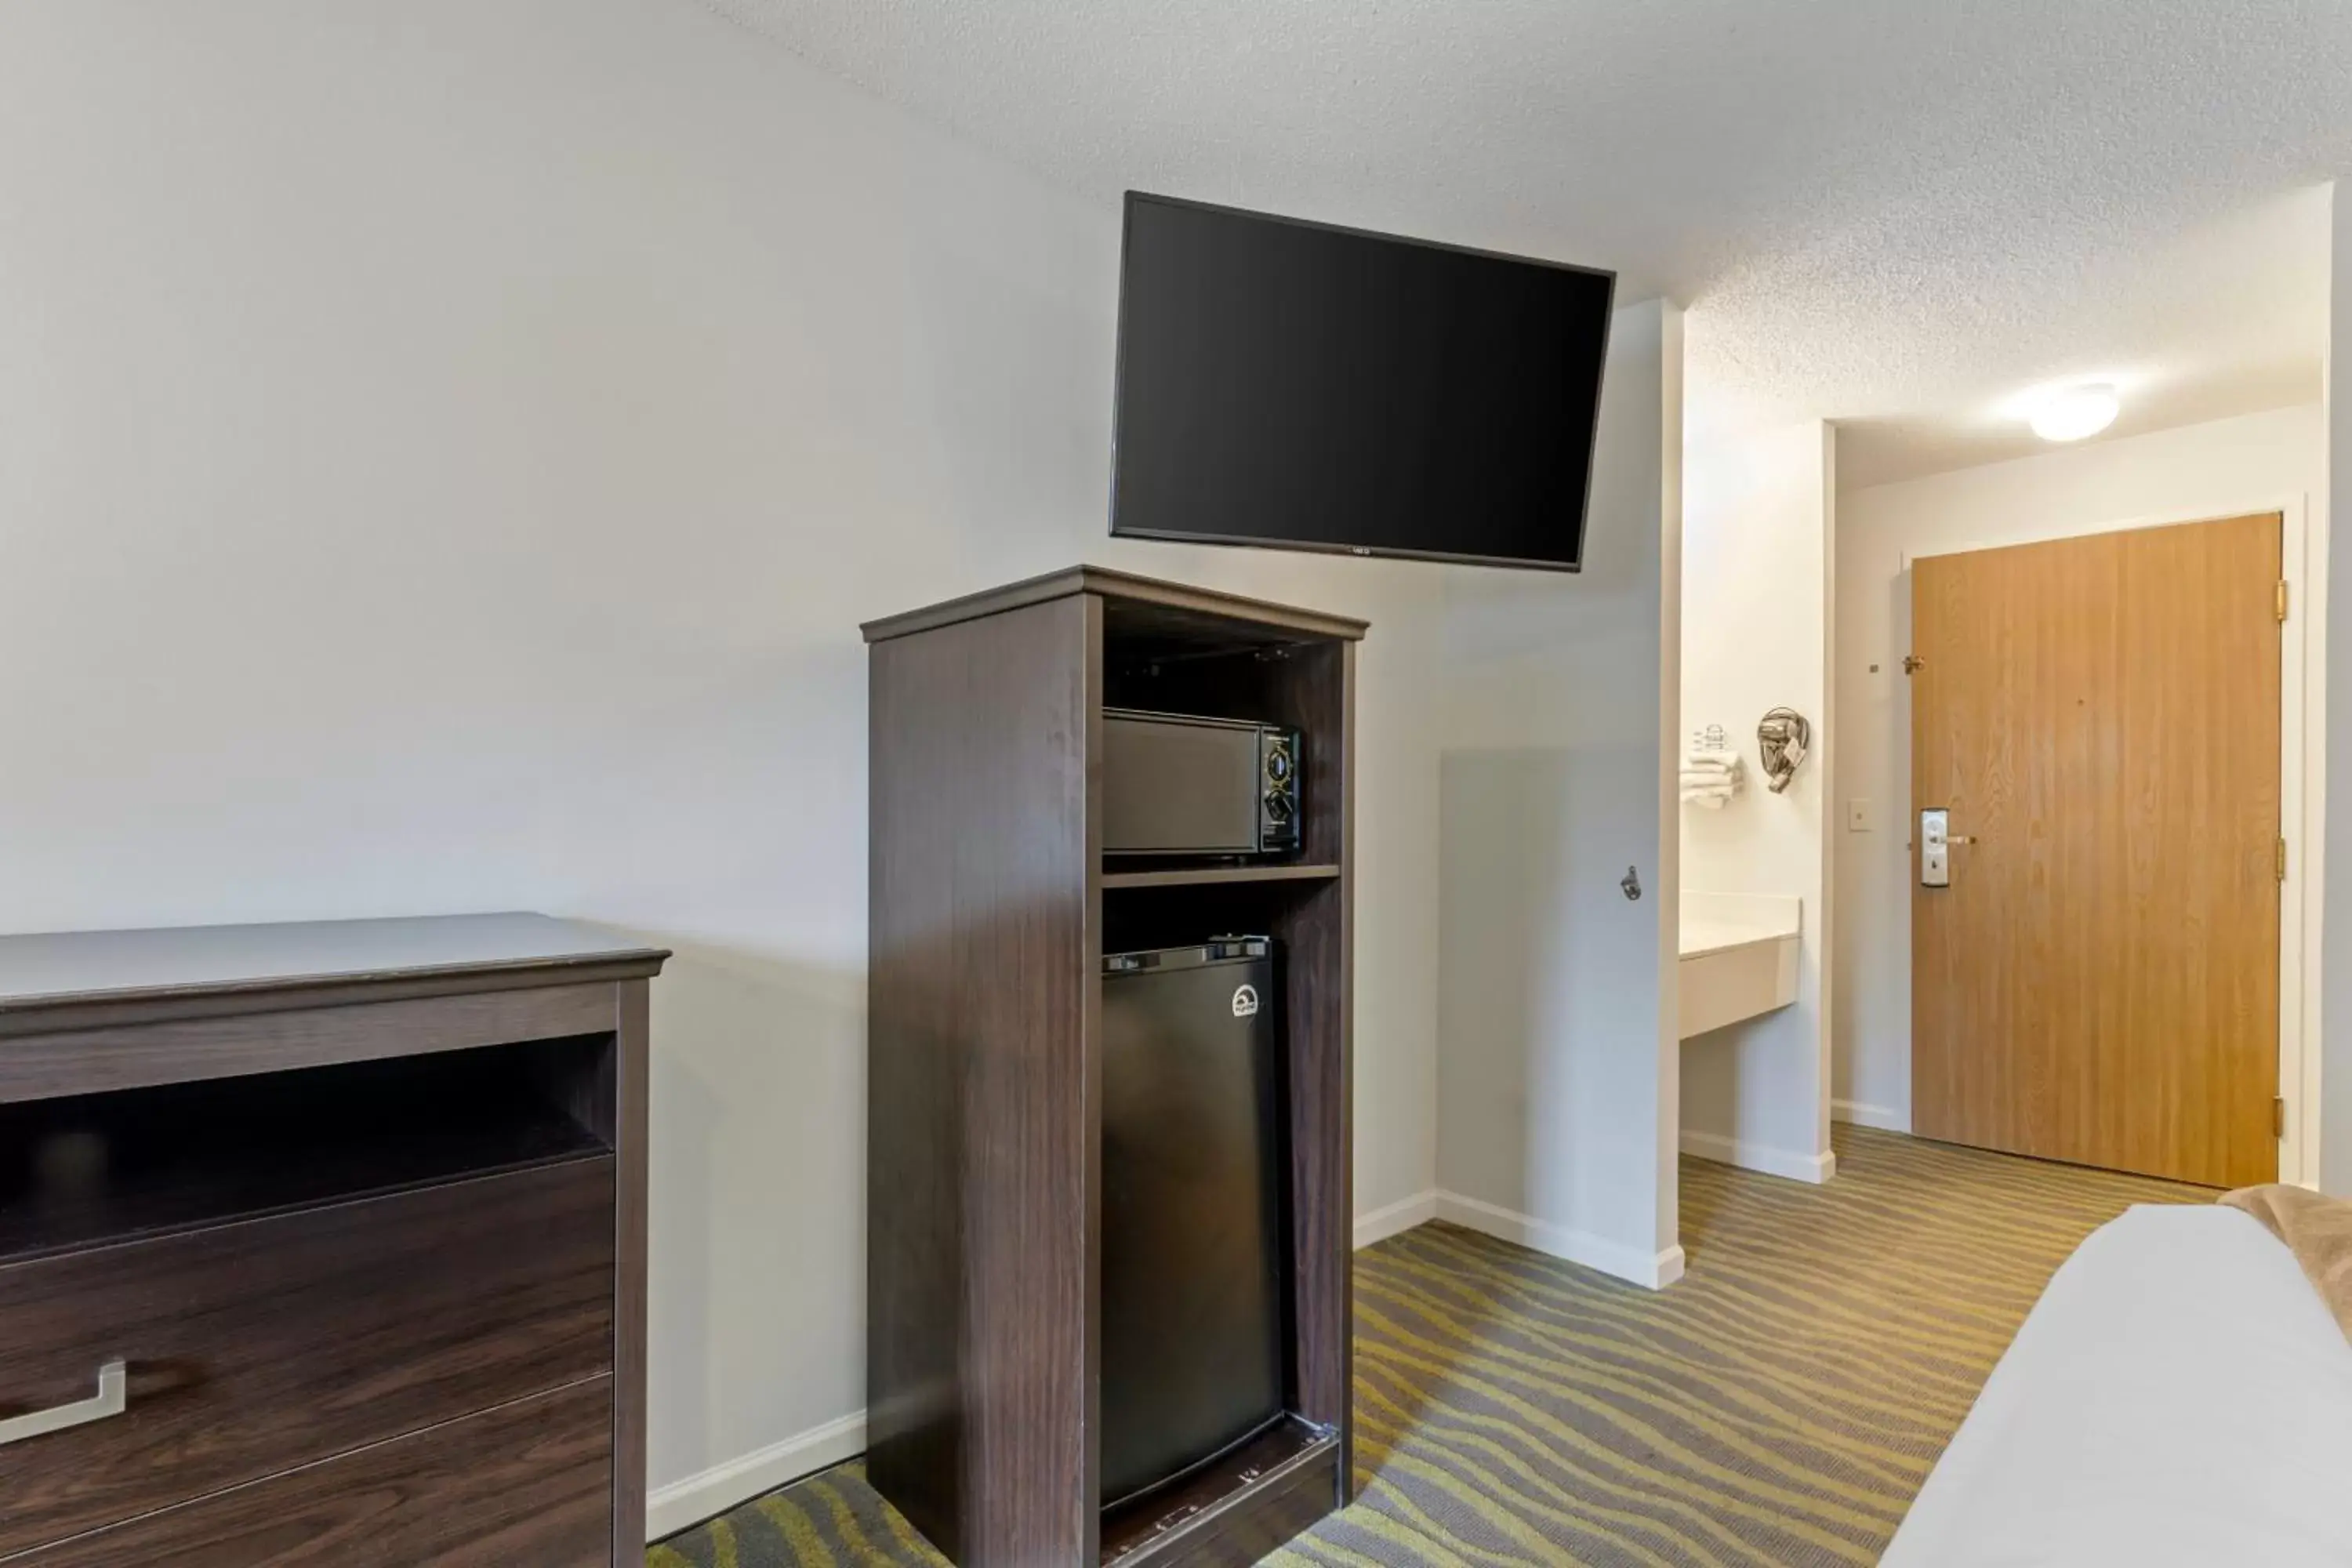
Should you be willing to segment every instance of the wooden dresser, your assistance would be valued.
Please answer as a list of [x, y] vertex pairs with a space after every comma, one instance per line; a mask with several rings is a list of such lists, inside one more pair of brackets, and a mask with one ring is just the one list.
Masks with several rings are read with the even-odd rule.
[[639, 1564], [643, 1560], [647, 989], [667, 953], [534, 914], [0, 937], [0, 1563], [13, 1568], [509, 1565]]

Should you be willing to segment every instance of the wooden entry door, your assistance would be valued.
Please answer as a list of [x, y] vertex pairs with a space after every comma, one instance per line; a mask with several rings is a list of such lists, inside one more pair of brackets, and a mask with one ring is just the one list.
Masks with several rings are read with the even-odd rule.
[[[2280, 802], [2281, 517], [2268, 514], [1925, 558], [1913, 564], [1912, 788], [1913, 1130], [1926, 1137], [2225, 1187], [2276, 1180]], [[1948, 887], [1921, 886], [1921, 808], [1949, 809]]]

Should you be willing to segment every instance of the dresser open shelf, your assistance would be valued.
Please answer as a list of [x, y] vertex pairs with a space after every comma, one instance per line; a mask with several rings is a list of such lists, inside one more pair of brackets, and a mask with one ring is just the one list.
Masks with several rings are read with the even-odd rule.
[[0, 1262], [156, 1236], [613, 1152], [609, 1138], [567, 1110], [565, 1090], [599, 1074], [612, 1046], [609, 1037], [583, 1037], [0, 1105]]
[[[871, 663], [867, 1475], [877, 1489], [961, 1568], [1114, 1562], [1130, 1568], [1250, 1563], [1351, 1497], [1350, 1336], [1353, 679], [1361, 622], [1085, 566], [867, 625]], [[1275, 1425], [1107, 1514], [1100, 1489], [1103, 955], [1231, 935], [1273, 937], [1282, 1085], [1285, 1407]], [[1301, 844], [1295, 860], [1222, 862], [1103, 856], [1099, 746], [1105, 708], [1263, 722], [1299, 732]]]

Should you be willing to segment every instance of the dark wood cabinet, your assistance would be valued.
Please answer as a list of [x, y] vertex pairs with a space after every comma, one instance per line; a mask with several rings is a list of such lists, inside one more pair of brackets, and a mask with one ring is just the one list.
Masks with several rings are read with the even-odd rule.
[[533, 915], [0, 938], [0, 1562], [49, 1567], [155, 1562], [196, 1564], [640, 1563], [642, 1560], [646, 986], [667, 955]]
[[[870, 857], [867, 1475], [915, 1525], [964, 1568], [1219, 1563], [1259, 1556], [1348, 1500], [1350, 1489], [1350, 1037], [1354, 664], [1364, 623], [1084, 566], [870, 625]], [[1099, 1499], [1102, 955], [1234, 932], [1271, 935], [1280, 944], [1288, 1176], [1287, 1416], [1251, 1445], [1107, 1516]], [[1107, 706], [1295, 727], [1304, 751], [1301, 852], [1281, 861], [1102, 860], [1101, 731]]]

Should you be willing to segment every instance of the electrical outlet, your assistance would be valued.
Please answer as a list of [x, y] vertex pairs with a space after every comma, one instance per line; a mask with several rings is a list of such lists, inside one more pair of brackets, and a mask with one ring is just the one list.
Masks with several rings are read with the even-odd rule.
[[1856, 798], [1847, 802], [1847, 826], [1850, 833], [1867, 833], [1874, 830], [1874, 818], [1870, 800]]

